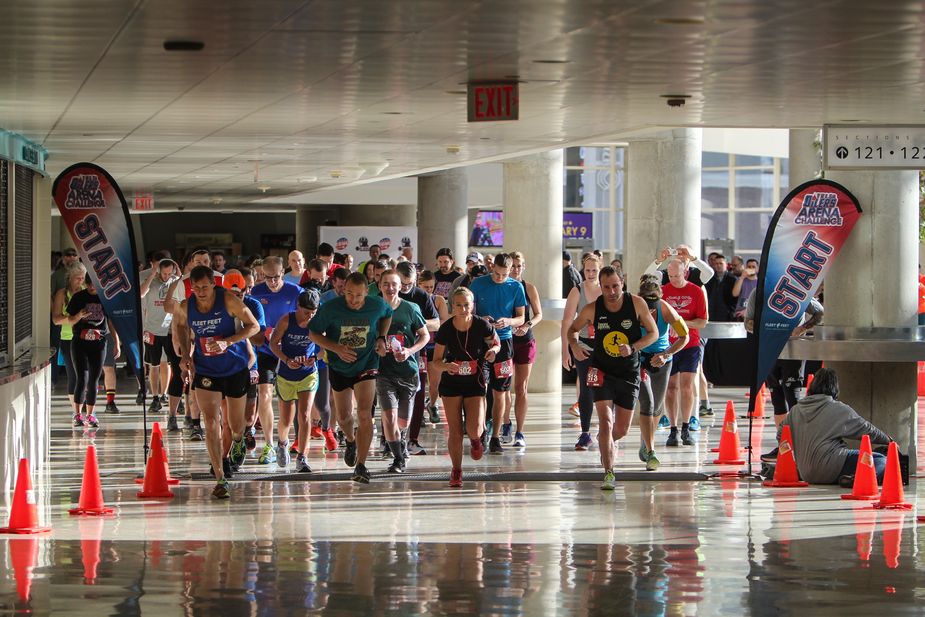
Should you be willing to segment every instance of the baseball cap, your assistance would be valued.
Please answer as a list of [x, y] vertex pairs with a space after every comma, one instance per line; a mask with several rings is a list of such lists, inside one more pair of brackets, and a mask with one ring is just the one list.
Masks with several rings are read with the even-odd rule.
[[246, 282], [244, 276], [239, 272], [233, 272], [228, 274], [224, 275], [222, 283], [224, 288], [231, 290], [230, 289], [236, 288], [240, 290], [246, 290]]
[[72, 247], [68, 247], [63, 250], [63, 255], [66, 256], [77, 256], [78, 254], [76, 249]]
[[318, 290], [313, 288], [309, 288], [302, 291], [298, 297], [298, 306], [305, 309], [317, 309], [320, 303], [320, 294]]
[[473, 252], [468, 254], [466, 258], [467, 262], [471, 261], [480, 262], [483, 260], [483, 255], [478, 252]]
[[571, 261], [571, 256], [569, 252], [567, 251], [563, 251], [562, 255], [562, 259], [566, 261]]

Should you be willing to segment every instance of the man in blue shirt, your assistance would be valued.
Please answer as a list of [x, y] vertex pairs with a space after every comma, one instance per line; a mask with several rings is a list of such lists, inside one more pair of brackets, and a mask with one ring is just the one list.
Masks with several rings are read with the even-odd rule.
[[489, 384], [492, 397], [491, 420], [491, 437], [489, 443], [489, 454], [501, 454], [503, 449], [500, 443], [499, 432], [509, 399], [507, 395], [511, 387], [513, 372], [513, 328], [522, 325], [525, 319], [526, 298], [522, 284], [509, 277], [512, 261], [511, 255], [501, 253], [495, 256], [490, 274], [476, 279], [469, 286], [475, 298], [476, 313], [493, 323], [501, 345], [499, 352], [490, 366], [490, 379]]

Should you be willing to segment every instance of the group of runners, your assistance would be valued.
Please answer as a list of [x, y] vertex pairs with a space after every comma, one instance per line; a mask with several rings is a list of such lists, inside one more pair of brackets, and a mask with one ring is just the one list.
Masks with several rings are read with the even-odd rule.
[[[465, 439], [472, 459], [526, 446], [527, 383], [537, 350], [533, 329], [544, 317], [536, 288], [523, 279], [526, 263], [521, 253], [469, 254], [459, 269], [449, 248], [437, 252], [434, 270], [422, 270], [405, 254], [392, 261], [372, 246], [369, 259], [350, 272], [352, 262], [323, 243], [308, 264], [297, 250], [284, 259], [274, 256], [221, 272], [213, 269], [212, 254], [204, 249], [191, 252], [180, 266], [164, 253], [151, 255], [150, 268], [141, 272], [145, 353], [154, 413], [166, 406], [168, 431], [178, 431], [182, 414], [191, 440], [205, 440], [216, 485], [212, 496], [228, 499], [231, 479], [253, 451], [258, 465], [294, 466], [297, 473], [312, 473], [307, 456], [312, 439], [320, 439], [329, 453], [340, 449], [356, 483], [369, 483], [375, 409], [380, 411], [380, 449], [390, 460], [388, 474], [403, 474], [410, 456], [425, 453], [417, 438], [424, 419], [439, 423], [441, 400], [448, 430], [447, 448], [452, 464], [450, 486], [461, 486]], [[707, 322], [703, 288], [687, 279], [700, 263], [684, 246], [662, 251], [635, 293], [629, 293], [623, 273], [591, 253], [582, 258], [583, 281], [569, 293], [562, 328], [564, 366], [577, 368], [581, 433], [574, 449], [587, 450], [594, 441], [589, 432], [595, 407], [600, 425], [597, 440], [604, 472], [603, 489], [613, 489], [613, 443], [627, 434], [637, 400], [641, 399], [642, 437], [639, 455], [648, 470], [658, 469], [654, 438], [659, 417], [666, 408], [671, 430], [666, 445], [671, 446], [689, 442], [702, 349], [695, 330]], [[98, 366], [109, 332], [105, 313], [79, 263], [69, 265], [66, 304], [56, 307], [55, 321], [72, 326], [71, 355], [77, 378], [72, 392], [76, 425], [99, 425], [94, 410]]]

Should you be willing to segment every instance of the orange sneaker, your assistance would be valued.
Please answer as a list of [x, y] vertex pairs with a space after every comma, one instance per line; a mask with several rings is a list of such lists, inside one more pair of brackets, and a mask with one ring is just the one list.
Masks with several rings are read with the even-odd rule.
[[568, 410], [568, 412], [571, 416], [576, 417], [580, 417], [579, 404], [580, 403], [576, 402], [570, 406]]
[[325, 449], [329, 452], [335, 451], [338, 447], [338, 441], [334, 433], [333, 429], [327, 429], [329, 430], [323, 431], [323, 435], [325, 443]]
[[319, 425], [313, 425], [310, 431], [310, 439], [323, 439], [323, 431]]
[[461, 469], [452, 469], [451, 474], [449, 482], [449, 486], [455, 488], [462, 487], [462, 473]]

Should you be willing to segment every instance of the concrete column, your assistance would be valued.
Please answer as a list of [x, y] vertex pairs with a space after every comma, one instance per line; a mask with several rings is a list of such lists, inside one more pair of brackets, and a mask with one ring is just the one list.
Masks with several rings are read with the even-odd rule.
[[[51, 220], [52, 196], [51, 192], [52, 180], [35, 173], [33, 189], [33, 246], [32, 281], [48, 281], [51, 268], [50, 254], [52, 249]], [[33, 297], [33, 345], [39, 347], [50, 347], [50, 325], [49, 320], [51, 299], [48, 293], [35, 293]]]
[[318, 226], [323, 225], [325, 221], [330, 218], [330, 212], [309, 206], [299, 206], [296, 212], [296, 248], [303, 253], [307, 261], [315, 256], [318, 243]]
[[639, 277], [661, 248], [682, 243], [689, 245], [694, 253], [700, 257], [701, 225], [701, 163], [702, 129], [674, 129], [629, 142], [627, 168], [628, 196], [625, 213], [625, 239], [624, 262], [630, 290], [634, 290]]
[[434, 267], [436, 253], [440, 248], [447, 247], [452, 249], [454, 257], [458, 263], [463, 264], [467, 253], [468, 231], [467, 208], [468, 204], [468, 171], [461, 167], [424, 175], [418, 177], [417, 213], [418, 241], [420, 246], [419, 259], [426, 267]]
[[817, 147], [816, 142], [819, 137], [819, 129], [790, 129], [789, 134], [789, 186], [791, 190], [804, 182], [815, 179], [818, 175], [822, 167], [821, 150]]
[[[517, 250], [524, 254], [526, 265], [524, 278], [535, 285], [541, 299], [559, 299], [561, 295], [562, 214], [563, 210], [563, 151], [556, 150], [544, 153], [506, 161], [503, 166], [503, 190], [505, 249], [509, 251]], [[559, 322], [550, 320], [539, 324], [533, 331], [537, 339], [538, 351], [529, 386], [530, 392], [548, 392], [557, 393], [561, 391], [561, 342], [559, 336]]]
[[[824, 281], [825, 315], [824, 324], [832, 326], [875, 327], [909, 327], [917, 324], [918, 206], [918, 172], [911, 171], [849, 172], [828, 172], [827, 177], [846, 186], [859, 200], [863, 213]], [[915, 469], [917, 381], [915, 363], [830, 362], [825, 364], [838, 372], [841, 392], [840, 398], [897, 440], [900, 449], [912, 455], [911, 468]]]

